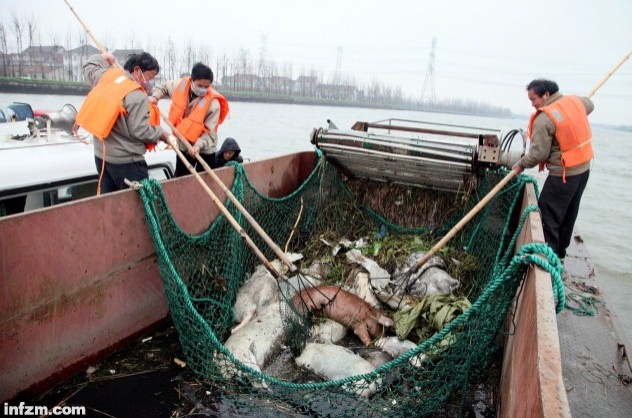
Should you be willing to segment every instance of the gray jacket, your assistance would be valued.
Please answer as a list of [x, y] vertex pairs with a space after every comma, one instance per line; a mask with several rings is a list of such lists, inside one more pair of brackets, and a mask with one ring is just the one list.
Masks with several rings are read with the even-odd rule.
[[[152, 126], [149, 122], [149, 104], [147, 96], [140, 88], [127, 94], [123, 100], [123, 106], [126, 111], [127, 115], [119, 115], [109, 135], [102, 141], [95, 138], [94, 143], [94, 154], [103, 160], [103, 141], [105, 145], [105, 160], [110, 163], [121, 164], [139, 161], [144, 161], [144, 155], [146, 151], [145, 143], [156, 143], [161, 136], [163, 131], [160, 126]], [[110, 68], [108, 64], [99, 53], [90, 57], [83, 67], [83, 75], [94, 87], [106, 71]], [[131, 74], [126, 72], [127, 77], [135, 81]]]
[[[553, 176], [562, 176], [563, 172], [563, 167], [561, 161], [561, 153], [560, 146], [555, 136], [555, 127], [554, 123], [546, 113], [540, 112], [535, 119], [533, 123], [531, 146], [525, 156], [520, 160], [520, 164], [525, 168], [530, 168], [534, 167], [540, 163], [546, 161], [549, 174]], [[589, 170], [591, 161], [566, 169], [566, 176], [572, 176], [581, 174]], [[580, 97], [586, 109], [586, 113], [589, 114], [594, 110], [594, 104], [588, 98]], [[557, 92], [549, 97], [549, 99], [545, 102], [545, 106], [550, 104], [562, 97], [561, 93]]]

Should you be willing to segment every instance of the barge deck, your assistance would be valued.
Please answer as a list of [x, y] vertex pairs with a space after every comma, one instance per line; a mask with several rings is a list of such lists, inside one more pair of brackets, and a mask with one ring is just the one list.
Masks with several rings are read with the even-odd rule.
[[625, 347], [630, 347], [618, 318], [608, 302], [608, 295], [602, 291], [605, 278], [598, 275], [594, 263], [582, 238], [576, 231], [573, 241], [564, 262], [567, 273], [564, 279], [567, 302], [573, 304], [578, 300], [577, 311], [566, 309], [557, 316], [557, 321], [561, 352], [564, 383], [571, 411], [573, 417], [629, 417], [632, 410], [632, 371], [630, 367], [630, 359], [625, 357]]

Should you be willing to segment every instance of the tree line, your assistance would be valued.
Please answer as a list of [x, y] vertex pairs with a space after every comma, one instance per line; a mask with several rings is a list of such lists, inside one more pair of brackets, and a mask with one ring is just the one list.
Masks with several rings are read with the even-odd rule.
[[[455, 99], [436, 101], [423, 100], [405, 94], [401, 86], [393, 86], [381, 80], [375, 80], [365, 85], [358, 84], [352, 75], [335, 72], [326, 78], [323, 70], [314, 66], [297, 68], [291, 63], [279, 64], [267, 56], [264, 36], [257, 58], [247, 49], [241, 48], [237, 51], [212, 51], [208, 45], [202, 42], [195, 45], [190, 39], [179, 48], [171, 36], [161, 42], [150, 39], [140, 43], [131, 32], [124, 41], [125, 51], [144, 50], [155, 56], [161, 65], [161, 79], [175, 79], [185, 75], [196, 62], [204, 62], [213, 69], [215, 76], [214, 84], [219, 91], [244, 92], [256, 94], [318, 99], [332, 101], [363, 103], [421, 110], [446, 111], [501, 116], [511, 116], [510, 109], [490, 105], [479, 101]], [[81, 67], [85, 60], [98, 50], [90, 46], [87, 34], [82, 30], [67, 29], [63, 36], [48, 31], [46, 43], [42, 36], [43, 29], [34, 13], [22, 16], [13, 11], [6, 21], [0, 21], [0, 43], [1, 65], [0, 76], [22, 78], [37, 78], [61, 81], [83, 81]], [[108, 35], [102, 40], [119, 60], [125, 60], [124, 56], [117, 56], [117, 50], [112, 48], [114, 41]]]

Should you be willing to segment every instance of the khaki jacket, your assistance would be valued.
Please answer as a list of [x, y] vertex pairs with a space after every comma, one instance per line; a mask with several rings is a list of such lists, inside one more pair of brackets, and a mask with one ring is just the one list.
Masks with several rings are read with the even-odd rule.
[[[154, 126], [150, 124], [149, 103], [147, 96], [140, 88], [127, 94], [123, 100], [123, 106], [126, 111], [126, 115], [119, 115], [111, 131], [105, 141], [105, 161], [115, 164], [121, 164], [140, 161], [144, 161], [144, 155], [146, 151], [145, 143], [157, 143], [163, 132], [161, 126]], [[110, 68], [108, 64], [99, 53], [90, 57], [83, 67], [83, 75], [93, 86], [97, 84], [104, 73]], [[103, 159], [103, 143], [99, 140], [94, 140], [94, 155]], [[135, 81], [131, 74], [126, 72], [127, 77]]]
[[[555, 137], [555, 127], [554, 123], [546, 113], [540, 112], [534, 120], [531, 141], [531, 145], [525, 156], [520, 160], [520, 164], [525, 168], [530, 168], [534, 167], [542, 162], [546, 162], [550, 175], [562, 177], [563, 173], [560, 145]], [[581, 174], [589, 170], [591, 162], [586, 163], [565, 169], [567, 177]], [[586, 108], [587, 115], [594, 111], [594, 104], [588, 98], [580, 97]], [[561, 93], [557, 92], [549, 97], [544, 105], [548, 105], [562, 97]]]

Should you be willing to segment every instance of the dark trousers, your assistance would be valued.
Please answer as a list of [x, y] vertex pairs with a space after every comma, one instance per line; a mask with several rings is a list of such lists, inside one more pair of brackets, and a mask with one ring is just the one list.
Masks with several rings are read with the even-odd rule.
[[562, 177], [554, 176], [548, 176], [541, 192], [538, 203], [542, 217], [545, 241], [562, 260], [565, 257], [567, 249], [571, 241], [574, 225], [578, 215], [581, 198], [588, 181], [589, 175], [589, 171], [579, 175], [566, 177], [566, 183], [563, 183]]
[[128, 188], [124, 181], [125, 178], [131, 181], [139, 181], [148, 178], [148, 167], [146, 161], [132, 162], [133, 163], [115, 164], [105, 161], [104, 172], [101, 177], [101, 173], [103, 161], [101, 158], [95, 156], [95, 161], [98, 173], [101, 178], [101, 193], [107, 193]]
[[[189, 170], [178, 156], [176, 163], [175, 177], [179, 177], [184, 176], [190, 174]], [[194, 167], [197, 172], [205, 172], [204, 167], [198, 162], [197, 158], [191, 157], [187, 152], [182, 152], [188, 162]], [[201, 153], [199, 154], [202, 158], [211, 168], [214, 166], [215, 154], [213, 153], [207, 154], [203, 154]]]

